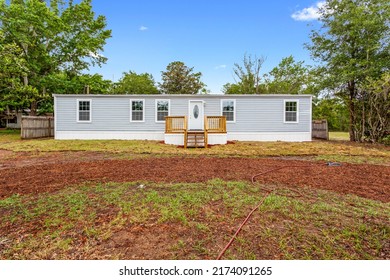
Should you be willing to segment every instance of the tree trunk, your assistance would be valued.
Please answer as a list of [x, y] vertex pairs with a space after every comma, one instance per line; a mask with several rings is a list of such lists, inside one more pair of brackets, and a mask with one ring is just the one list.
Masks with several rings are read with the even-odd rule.
[[360, 142], [363, 142], [365, 138], [365, 101], [363, 97], [362, 106], [363, 106], [362, 109], [362, 129]]
[[350, 140], [351, 142], [355, 142], [356, 140], [355, 133], [354, 129], [356, 116], [355, 115], [355, 83], [354, 81], [350, 81], [349, 83], [348, 81], [349, 100], [349, 112], [350, 116], [349, 131]]
[[36, 101], [32, 101], [31, 103], [30, 110], [30, 116], [36, 116], [37, 114], [37, 103]]

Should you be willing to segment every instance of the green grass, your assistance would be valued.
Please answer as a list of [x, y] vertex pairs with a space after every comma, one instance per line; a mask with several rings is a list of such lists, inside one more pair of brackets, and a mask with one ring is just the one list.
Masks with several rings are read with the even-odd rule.
[[347, 132], [329, 132], [329, 139], [332, 140], [338, 140], [349, 141], [349, 133]]
[[0, 129], [0, 144], [20, 142], [20, 130], [14, 129]]
[[170, 145], [166, 145], [157, 141], [95, 140], [58, 140], [50, 139], [20, 140], [18, 132], [3, 130], [0, 134], [1, 149], [17, 152], [43, 153], [50, 152], [76, 151], [97, 152], [105, 153], [111, 157], [130, 159], [136, 157], [183, 156], [204, 156], [227, 157], [309, 157], [310, 159], [359, 163], [389, 164], [390, 160], [390, 149], [382, 145], [376, 145], [352, 143], [336, 141], [318, 141], [298, 143], [294, 142], [237, 142], [233, 144], [214, 146], [209, 149], [185, 149]]
[[[120, 258], [211, 259], [216, 257], [246, 215], [264, 196], [263, 186], [242, 182], [229, 182], [216, 179], [204, 183], [184, 184], [166, 184], [143, 182], [92, 184], [69, 187], [56, 193], [24, 196], [15, 195], [0, 201], [0, 259], [111, 259]], [[267, 197], [262, 205], [254, 214], [237, 239], [226, 253], [225, 258], [232, 259], [381, 259], [390, 257], [384, 246], [390, 238], [390, 204], [348, 195], [344, 196], [330, 192], [308, 189], [300, 189], [304, 196], [298, 198], [295, 192], [279, 186], [276, 192]], [[134, 245], [130, 240], [144, 240]], [[122, 242], [120, 246], [113, 246], [116, 242]], [[129, 236], [122, 240], [119, 236]]]

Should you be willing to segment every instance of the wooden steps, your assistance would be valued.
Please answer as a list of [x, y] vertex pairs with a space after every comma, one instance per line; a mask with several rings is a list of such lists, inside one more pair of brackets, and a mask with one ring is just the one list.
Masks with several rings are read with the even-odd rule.
[[186, 134], [185, 145], [186, 148], [190, 147], [197, 148], [207, 148], [207, 138], [205, 132], [206, 131], [198, 130], [188, 130]]

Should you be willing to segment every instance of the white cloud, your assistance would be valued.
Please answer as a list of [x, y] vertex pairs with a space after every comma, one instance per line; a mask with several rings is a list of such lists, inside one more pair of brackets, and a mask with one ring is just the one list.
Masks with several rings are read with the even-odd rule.
[[148, 30], [148, 27], [144, 26], [140, 26], [139, 31], [144, 31]]
[[219, 65], [215, 67], [216, 70], [221, 69], [225, 69], [227, 66], [223, 64], [221, 65]]
[[95, 53], [91, 51], [89, 51], [88, 56], [92, 57], [93, 58], [99, 58], [104, 57], [104, 55], [97, 53]]
[[319, 12], [319, 8], [320, 8], [325, 5], [325, 1], [320, 1], [315, 4], [307, 8], [294, 12], [291, 16], [294, 20], [301, 21], [308, 21], [317, 20], [320, 16]]

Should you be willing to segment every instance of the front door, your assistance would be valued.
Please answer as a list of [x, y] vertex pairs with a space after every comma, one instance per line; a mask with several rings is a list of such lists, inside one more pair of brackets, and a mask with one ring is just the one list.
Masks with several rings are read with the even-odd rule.
[[203, 130], [204, 128], [204, 105], [203, 101], [189, 101], [189, 114], [188, 129], [191, 130]]

